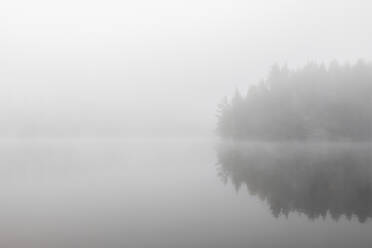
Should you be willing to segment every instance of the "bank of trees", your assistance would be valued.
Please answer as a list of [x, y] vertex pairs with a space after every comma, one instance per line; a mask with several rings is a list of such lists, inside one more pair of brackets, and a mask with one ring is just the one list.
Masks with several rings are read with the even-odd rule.
[[372, 64], [360, 60], [352, 65], [347, 64], [341, 65], [334, 61], [326, 66], [322, 64], [310, 63], [300, 69], [290, 71], [287, 67], [273, 66], [267, 79], [251, 87], [245, 95], [237, 91], [231, 99], [226, 98], [218, 105], [218, 118], [217, 131], [223, 138], [262, 140], [291, 140], [316, 139], [339, 140], [371, 140], [372, 136]]

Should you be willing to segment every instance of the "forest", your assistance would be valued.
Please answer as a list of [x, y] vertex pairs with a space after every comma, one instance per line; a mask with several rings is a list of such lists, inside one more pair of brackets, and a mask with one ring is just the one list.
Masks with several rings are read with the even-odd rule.
[[372, 137], [372, 63], [360, 60], [353, 64], [341, 64], [336, 61], [327, 64], [309, 63], [302, 67], [293, 70], [285, 66], [274, 65], [266, 78], [259, 83], [251, 86], [246, 94], [242, 94], [238, 89], [232, 98], [225, 97], [218, 106], [217, 113], [217, 132], [220, 137], [237, 140], [322, 140], [345, 141], [369, 141]]

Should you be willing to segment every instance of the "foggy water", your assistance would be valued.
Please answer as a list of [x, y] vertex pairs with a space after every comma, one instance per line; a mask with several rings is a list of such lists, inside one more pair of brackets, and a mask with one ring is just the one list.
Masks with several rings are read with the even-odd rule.
[[371, 146], [367, 144], [302, 144], [298, 143], [278, 144], [247, 143], [243, 144], [220, 144], [213, 140], [67, 140], [10, 140], [1, 142], [0, 157], [0, 221], [0, 247], [186, 247], [286, 247], [356, 247], [370, 247], [372, 243], [371, 229], [372, 199]]

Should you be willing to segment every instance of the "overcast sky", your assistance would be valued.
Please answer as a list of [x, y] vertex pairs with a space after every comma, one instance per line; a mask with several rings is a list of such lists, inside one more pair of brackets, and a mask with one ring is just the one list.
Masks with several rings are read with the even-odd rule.
[[214, 129], [215, 106], [224, 95], [231, 95], [235, 87], [244, 90], [264, 77], [273, 63], [286, 64], [292, 67], [300, 66], [309, 61], [329, 61], [334, 59], [353, 62], [359, 58], [370, 59], [372, 54], [372, 2], [352, 0], [313, 1], [287, 0], [229, 0], [190, 0], [186, 1], [166, 0], [106, 1], [78, 0], [69, 1], [11, 0], [0, 3], [0, 116], [3, 126], [9, 125], [8, 131], [30, 122], [39, 127], [52, 126], [61, 120], [71, 126], [92, 123], [120, 125], [125, 122], [128, 127], [150, 130], [154, 127], [168, 129]]

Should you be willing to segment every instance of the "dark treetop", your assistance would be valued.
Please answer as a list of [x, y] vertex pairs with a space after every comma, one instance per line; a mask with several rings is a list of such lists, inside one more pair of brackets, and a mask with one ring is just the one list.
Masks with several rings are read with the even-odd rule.
[[336, 61], [327, 66], [310, 63], [298, 70], [289, 70], [285, 67], [274, 66], [266, 79], [259, 84], [251, 87], [246, 95], [242, 95], [237, 91], [230, 101], [226, 97], [218, 107], [218, 120], [217, 131], [219, 135], [225, 138], [261, 140], [299, 140], [312, 139], [335, 140], [371, 140], [372, 114], [371, 108], [372, 104], [372, 64], [360, 61], [352, 65], [339, 65]]

